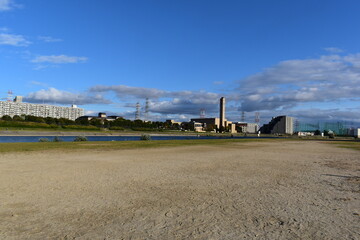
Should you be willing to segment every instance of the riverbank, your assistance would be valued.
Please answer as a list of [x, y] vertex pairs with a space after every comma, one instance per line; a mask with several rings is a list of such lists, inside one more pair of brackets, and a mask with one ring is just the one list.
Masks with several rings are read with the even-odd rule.
[[[70, 131], [72, 130], [64, 131], [50, 131], [46, 129], [41, 129], [37, 130], [0, 130], [0, 136], [80, 136], [78, 135], [85, 136], [141, 136], [141, 134], [150, 134], [154, 136], [162, 136], [175, 135], [182, 136], [186, 135], [195, 136], [199, 135], [212, 136], [245, 136], [245, 134], [239, 133], [234, 134], [228, 133], [199, 132], [187, 131], [133, 131], [129, 130], [121, 131], [110, 130], [98, 131]], [[246, 136], [257, 136], [257, 134], [246, 134]], [[274, 137], [274, 135], [262, 135], [265, 136], [270, 136]]]

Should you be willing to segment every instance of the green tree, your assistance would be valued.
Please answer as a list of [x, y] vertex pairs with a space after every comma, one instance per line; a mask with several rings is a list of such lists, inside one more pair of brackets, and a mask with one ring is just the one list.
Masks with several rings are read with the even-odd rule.
[[4, 117], [3, 115], [1, 119], [5, 121], [12, 121], [13, 119], [8, 115], [4, 115]]
[[79, 118], [75, 120], [75, 123], [79, 125], [85, 126], [89, 126], [90, 124], [89, 120], [86, 118]]
[[13, 121], [23, 121], [24, 119], [18, 115], [14, 115], [13, 117]]
[[90, 125], [92, 125], [98, 127], [102, 127], [103, 124], [101, 120], [96, 118], [94, 118], [90, 120]]

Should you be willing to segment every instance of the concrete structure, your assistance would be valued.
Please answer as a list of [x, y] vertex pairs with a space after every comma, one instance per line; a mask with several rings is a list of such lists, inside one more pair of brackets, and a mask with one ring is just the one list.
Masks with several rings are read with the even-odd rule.
[[356, 128], [358, 129], [355, 129], [355, 134], [353, 135], [357, 138], [360, 138], [360, 128]]
[[228, 123], [227, 125], [229, 129], [229, 132], [232, 133], [237, 133], [236, 128], [236, 124], [234, 123]]
[[84, 111], [82, 108], [78, 108], [76, 105], [72, 105], [72, 107], [65, 107], [43, 104], [38, 104], [26, 103], [22, 102], [22, 96], [16, 96], [13, 102], [4, 101], [0, 101], [0, 117], [5, 116], [3, 115], [8, 115], [12, 117], [16, 115], [30, 115], [40, 117], [64, 118], [72, 120], [78, 119], [77, 118], [84, 115]]
[[220, 99], [220, 123], [219, 130], [220, 132], [224, 131], [226, 125], [225, 124], [226, 119], [225, 118], [225, 103], [226, 105], [225, 99], [226, 98], [222, 97]]
[[249, 123], [243, 122], [240, 122], [236, 123], [236, 125], [238, 128], [241, 128], [241, 132], [246, 133], [258, 133], [259, 129], [259, 125], [256, 123]]
[[293, 129], [293, 119], [292, 117], [284, 116], [277, 116], [279, 117], [272, 118], [272, 120], [268, 123], [270, 124], [264, 124], [260, 129], [261, 133], [270, 134], [293, 134], [294, 130]]

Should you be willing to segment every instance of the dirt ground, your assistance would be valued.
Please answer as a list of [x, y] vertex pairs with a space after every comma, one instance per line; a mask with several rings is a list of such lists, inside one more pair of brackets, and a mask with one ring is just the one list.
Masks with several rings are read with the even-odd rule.
[[222, 146], [204, 146], [108, 151], [44, 152], [5, 154], [0, 155], [0, 239], [360, 239], [360, 151], [338, 148], [331, 144], [316, 142], [279, 141], [271, 142], [233, 144]]

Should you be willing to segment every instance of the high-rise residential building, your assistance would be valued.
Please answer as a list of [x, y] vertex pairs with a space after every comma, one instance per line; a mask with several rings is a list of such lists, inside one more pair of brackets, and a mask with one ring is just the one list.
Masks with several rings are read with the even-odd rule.
[[0, 101], [0, 117], [5, 116], [3, 115], [8, 115], [12, 117], [16, 115], [30, 115], [40, 117], [64, 118], [72, 120], [75, 120], [80, 117], [84, 115], [84, 109], [78, 108], [75, 104], [70, 107], [66, 107], [44, 104], [38, 104], [26, 103], [22, 102], [22, 96], [16, 96], [13, 102], [5, 101]]

